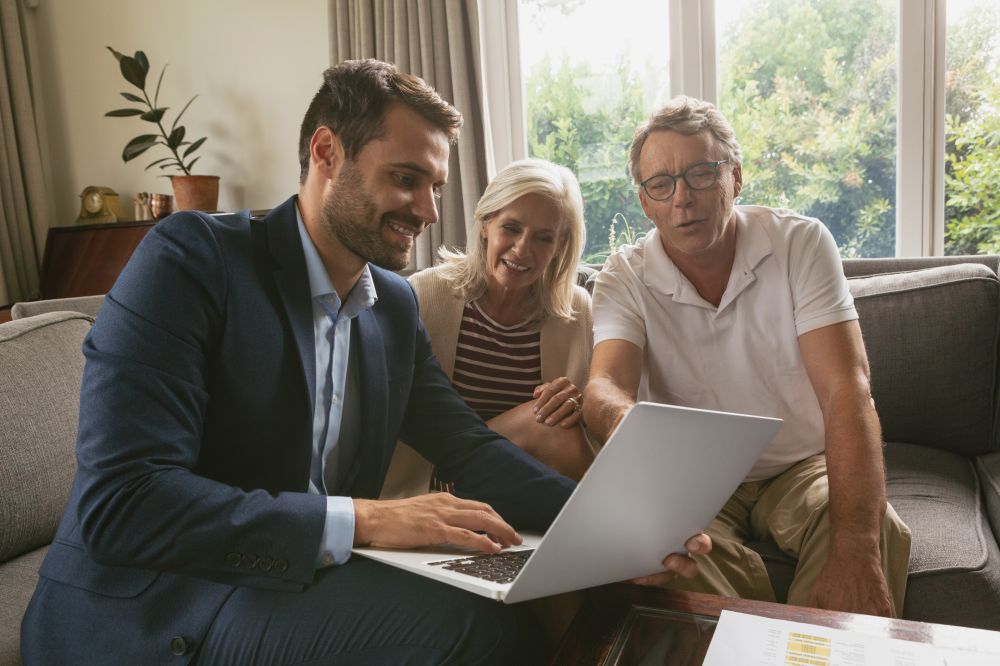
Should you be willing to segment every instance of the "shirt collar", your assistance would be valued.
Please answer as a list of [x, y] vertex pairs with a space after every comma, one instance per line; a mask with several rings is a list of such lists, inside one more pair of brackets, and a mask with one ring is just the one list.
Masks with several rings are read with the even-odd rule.
[[334, 313], [338, 312], [350, 318], [362, 311], [373, 306], [378, 299], [369, 267], [366, 263], [358, 280], [347, 297], [346, 303], [342, 304], [334, 288], [317, 250], [304, 225], [300, 210], [296, 204], [296, 212], [297, 226], [304, 254], [312, 299], [317, 302], [329, 312], [332, 307]]
[[[702, 300], [691, 283], [681, 272], [667, 254], [662, 244], [659, 231], [654, 228], [644, 238], [644, 283], [651, 289], [667, 295], [675, 295], [675, 300], [684, 301], [690, 299], [696, 301]], [[773, 253], [771, 239], [757, 223], [749, 219], [740, 206], [735, 206], [733, 223], [736, 227], [736, 248], [732, 273], [739, 272], [749, 278], [762, 260]]]

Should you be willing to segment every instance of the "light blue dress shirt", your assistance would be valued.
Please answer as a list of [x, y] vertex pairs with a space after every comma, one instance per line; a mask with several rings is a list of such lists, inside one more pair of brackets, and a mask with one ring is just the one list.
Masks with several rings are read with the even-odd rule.
[[360, 426], [360, 394], [356, 355], [351, 348], [351, 321], [362, 311], [372, 306], [378, 298], [367, 265], [343, 304], [334, 289], [316, 248], [306, 230], [299, 211], [296, 207], [298, 229], [304, 253], [312, 300], [316, 371], [316, 389], [313, 414], [311, 471], [308, 492], [327, 495], [326, 519], [317, 561], [319, 566], [345, 563], [351, 554], [355, 518], [352, 498], [343, 496], [331, 496], [355, 477]]

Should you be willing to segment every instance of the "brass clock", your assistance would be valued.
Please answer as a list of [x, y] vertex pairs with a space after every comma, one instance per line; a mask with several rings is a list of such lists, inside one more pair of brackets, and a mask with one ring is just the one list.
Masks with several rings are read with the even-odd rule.
[[119, 221], [123, 218], [118, 195], [112, 188], [100, 186], [88, 186], [80, 193], [81, 207], [76, 224], [87, 224], [113, 222]]

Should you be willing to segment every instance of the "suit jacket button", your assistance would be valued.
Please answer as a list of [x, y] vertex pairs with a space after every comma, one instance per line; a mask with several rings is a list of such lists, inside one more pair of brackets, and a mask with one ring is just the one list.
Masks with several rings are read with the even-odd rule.
[[240, 566], [241, 558], [240, 554], [236, 552], [232, 552], [227, 554], [225, 560], [226, 566], [237, 568]]
[[170, 648], [173, 655], [178, 656], [183, 656], [188, 652], [190, 645], [188, 641], [184, 637], [176, 636], [170, 642]]
[[256, 559], [253, 555], [249, 554], [243, 554], [241, 565], [249, 569], [253, 569], [256, 565]]
[[266, 572], [272, 571], [271, 570], [274, 565], [273, 559], [267, 556], [262, 556], [257, 562], [259, 568]]
[[276, 559], [274, 562], [273, 569], [278, 572], [282, 573], [286, 571], [288, 567], [288, 562], [284, 559]]

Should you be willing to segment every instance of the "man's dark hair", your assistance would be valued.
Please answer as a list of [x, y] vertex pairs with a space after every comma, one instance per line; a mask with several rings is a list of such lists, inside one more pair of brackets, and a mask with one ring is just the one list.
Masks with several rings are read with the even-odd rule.
[[324, 71], [324, 82], [312, 100], [301, 124], [299, 148], [300, 182], [304, 182], [308, 173], [310, 157], [310, 140], [317, 128], [325, 126], [333, 130], [341, 142], [347, 159], [353, 159], [368, 142], [381, 136], [384, 131], [384, 116], [390, 104], [397, 102], [405, 105], [415, 111], [446, 134], [450, 143], [456, 143], [463, 120], [461, 114], [421, 78], [401, 72], [395, 65], [373, 59], [345, 61]]

